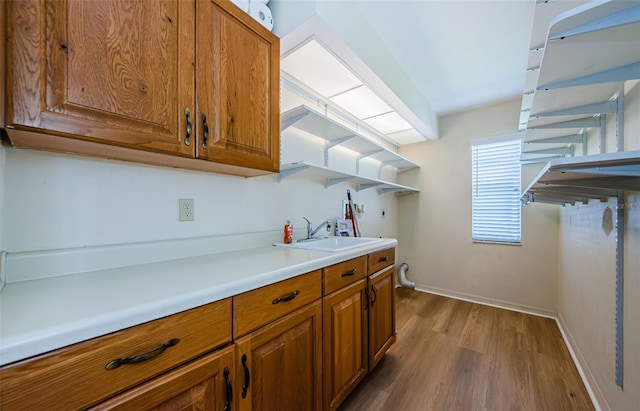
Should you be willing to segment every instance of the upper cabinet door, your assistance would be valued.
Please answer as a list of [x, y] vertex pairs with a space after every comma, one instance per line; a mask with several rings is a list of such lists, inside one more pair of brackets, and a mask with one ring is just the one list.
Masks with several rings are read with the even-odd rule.
[[[217, 162], [272, 171], [279, 171], [279, 60], [279, 39], [229, 1], [219, 0], [197, 1], [196, 76], [198, 136], [197, 157]], [[204, 117], [207, 121], [208, 137], [204, 140]]]
[[194, 111], [194, 1], [159, 0], [149, 1], [121, 0], [22, 0], [8, 3], [8, 83], [7, 126], [25, 130], [44, 129], [65, 136], [145, 150], [189, 156], [194, 156], [193, 141], [189, 146], [185, 144], [187, 121], [184, 108]]

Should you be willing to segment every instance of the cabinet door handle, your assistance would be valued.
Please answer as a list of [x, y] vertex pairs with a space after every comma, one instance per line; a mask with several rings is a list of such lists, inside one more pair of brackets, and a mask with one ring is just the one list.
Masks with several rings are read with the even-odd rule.
[[233, 391], [232, 384], [229, 377], [230, 372], [228, 367], [225, 367], [223, 373], [225, 381], [226, 389], [226, 398], [224, 406], [224, 411], [230, 411], [233, 398]]
[[207, 148], [207, 141], [209, 133], [209, 127], [208, 129], [207, 119], [205, 114], [202, 114], [203, 128], [203, 137], [202, 148], [205, 149]]
[[369, 298], [368, 289], [365, 285], [364, 292], [365, 300], [364, 305], [364, 309], [365, 311], [368, 310], [369, 302]]
[[346, 272], [342, 274], [341, 273], [341, 277], [347, 277], [352, 276], [356, 274], [356, 269], [352, 269], [351, 271]]
[[179, 339], [175, 338], [166, 342], [162, 346], [151, 351], [134, 357], [120, 358], [111, 361], [106, 364], [105, 368], [109, 370], [117, 368], [124, 364], [133, 364], [142, 362], [148, 360], [157, 356], [164, 352], [166, 349], [175, 345], [181, 340]]
[[373, 297], [371, 301], [371, 306], [372, 308], [377, 299], [377, 293], [374, 285], [371, 285], [371, 289], [373, 294]]
[[300, 292], [299, 290], [295, 290], [295, 291], [288, 295], [283, 297], [279, 297], [273, 300], [272, 303], [273, 304], [277, 304], [281, 302], [285, 302], [293, 300]]
[[384, 256], [386, 257], [379, 258], [378, 261], [379, 263], [383, 262], [387, 262], [389, 260], [388, 256]]
[[244, 371], [245, 378], [244, 379], [244, 384], [242, 388], [242, 398], [246, 398], [248, 389], [250, 384], [250, 373], [249, 369], [247, 365], [247, 355], [243, 353], [241, 361]]
[[186, 117], [186, 135], [184, 141], [185, 145], [189, 146], [190, 144], [190, 138], [192, 131], [192, 123], [190, 115], [190, 109], [187, 107], [184, 112]]

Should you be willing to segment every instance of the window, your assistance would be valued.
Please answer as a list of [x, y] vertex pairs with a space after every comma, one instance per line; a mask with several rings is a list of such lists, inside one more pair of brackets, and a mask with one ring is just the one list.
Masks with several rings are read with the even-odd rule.
[[521, 135], [512, 135], [502, 137], [472, 141], [472, 241], [511, 244], [521, 244], [521, 205], [520, 200], [521, 166], [520, 162], [521, 148]]

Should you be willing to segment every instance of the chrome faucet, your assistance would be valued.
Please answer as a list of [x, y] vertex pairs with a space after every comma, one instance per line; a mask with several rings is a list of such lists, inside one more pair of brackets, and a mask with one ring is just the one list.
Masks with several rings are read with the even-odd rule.
[[326, 225], [327, 229], [327, 231], [330, 231], [331, 227], [331, 223], [328, 219], [317, 226], [319, 227], [314, 228], [313, 225], [309, 219], [305, 217], [302, 218], [307, 221], [307, 240], [310, 240], [322, 227]]

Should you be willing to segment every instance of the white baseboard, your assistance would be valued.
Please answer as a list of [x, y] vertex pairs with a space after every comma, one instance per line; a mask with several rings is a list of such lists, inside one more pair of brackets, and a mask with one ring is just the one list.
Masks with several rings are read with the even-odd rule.
[[597, 411], [609, 411], [610, 409], [589, 368], [566, 324], [559, 313], [550, 310], [494, 299], [463, 293], [431, 287], [424, 286], [416, 284], [415, 290], [456, 299], [509, 310], [525, 313], [555, 320], [565, 343], [593, 404]]
[[449, 290], [425, 286], [416, 284], [416, 290], [430, 293], [461, 300], [499, 308], [530, 314], [547, 318], [556, 319], [557, 315], [555, 311], [527, 305], [523, 304], [519, 304], [502, 300], [488, 298], [471, 294], [457, 292]]
[[594, 406], [597, 411], [608, 411], [610, 408], [597, 384], [593, 375], [587, 363], [579, 349], [571, 333], [562, 316], [558, 314], [556, 321], [567, 347], [586, 388], [589, 395]]

